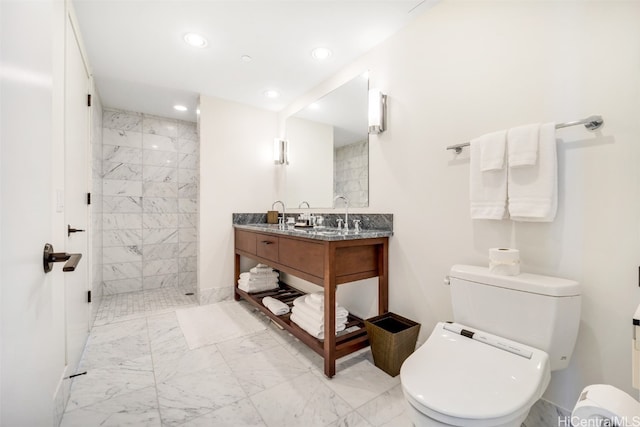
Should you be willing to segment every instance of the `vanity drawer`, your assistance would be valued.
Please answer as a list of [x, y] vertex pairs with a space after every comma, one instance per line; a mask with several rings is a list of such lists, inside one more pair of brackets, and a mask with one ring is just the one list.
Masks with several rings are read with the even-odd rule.
[[324, 277], [324, 244], [292, 239], [280, 238], [279, 246], [280, 256], [280, 263], [287, 266], [319, 278]]
[[262, 234], [256, 234], [256, 254], [260, 257], [268, 259], [278, 263], [279, 260], [279, 238], [274, 236]]
[[253, 254], [256, 254], [256, 233], [235, 229], [235, 247], [240, 250]]

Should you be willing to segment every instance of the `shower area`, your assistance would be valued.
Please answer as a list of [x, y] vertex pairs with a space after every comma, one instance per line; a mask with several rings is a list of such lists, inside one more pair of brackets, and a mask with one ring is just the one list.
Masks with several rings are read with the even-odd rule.
[[93, 287], [95, 295], [94, 324], [98, 325], [139, 316], [175, 307], [197, 304], [197, 267], [199, 160], [199, 139], [196, 123], [132, 112], [104, 108], [94, 115], [94, 134], [101, 133], [93, 142], [93, 196], [92, 211], [94, 231], [93, 236], [94, 272]]

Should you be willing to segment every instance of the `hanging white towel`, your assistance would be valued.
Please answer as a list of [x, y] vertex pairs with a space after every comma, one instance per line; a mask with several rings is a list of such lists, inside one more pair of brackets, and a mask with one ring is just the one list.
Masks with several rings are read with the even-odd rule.
[[503, 167], [500, 169], [482, 171], [482, 151], [484, 146], [489, 144], [502, 145], [503, 148], [506, 144], [506, 130], [485, 135], [471, 140], [470, 147], [470, 210], [472, 219], [492, 219], [499, 220], [504, 219], [506, 214], [507, 194], [507, 168]]
[[288, 313], [289, 309], [288, 305], [274, 298], [270, 297], [264, 297], [262, 300], [262, 304], [266, 307], [273, 313], [277, 315], [283, 315]]
[[479, 143], [481, 148], [480, 168], [482, 172], [497, 170], [503, 169], [505, 160], [506, 142], [506, 131], [504, 130], [499, 131], [484, 135], [478, 138], [476, 143]]
[[555, 123], [547, 123], [540, 126], [538, 142], [538, 158], [535, 165], [509, 168], [508, 183], [509, 211], [512, 220], [519, 221], [550, 222], [555, 218], [557, 207], [558, 188], [557, 177], [557, 145], [555, 137]]
[[521, 126], [509, 129], [507, 135], [508, 157], [508, 165], [510, 168], [535, 165], [538, 157], [539, 131], [541, 125], [539, 124], [533, 124]]

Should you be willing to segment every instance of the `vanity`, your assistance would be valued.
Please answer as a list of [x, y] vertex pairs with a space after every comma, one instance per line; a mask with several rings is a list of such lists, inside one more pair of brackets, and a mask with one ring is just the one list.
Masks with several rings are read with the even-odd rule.
[[[299, 339], [324, 358], [324, 373], [329, 378], [335, 375], [335, 364], [336, 360], [369, 345], [363, 320], [350, 313], [345, 331], [336, 336], [335, 329], [336, 286], [363, 279], [378, 277], [378, 314], [388, 312], [388, 241], [393, 232], [381, 230], [364, 230], [357, 233], [350, 231], [290, 229], [276, 225], [262, 224], [235, 224], [235, 289], [234, 296], [236, 300], [244, 299], [267, 315], [276, 323]], [[280, 289], [252, 294], [247, 293], [238, 288], [237, 281], [240, 275], [240, 257], [249, 258], [322, 287], [324, 291], [324, 340], [319, 340], [308, 334], [289, 319], [290, 314], [277, 316], [261, 304], [262, 298], [269, 296], [281, 300], [291, 307], [294, 299], [305, 293], [280, 282]]]

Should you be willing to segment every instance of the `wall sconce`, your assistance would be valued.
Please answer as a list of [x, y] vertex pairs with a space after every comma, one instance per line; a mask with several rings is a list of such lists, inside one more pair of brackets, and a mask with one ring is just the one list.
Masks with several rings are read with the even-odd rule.
[[387, 96], [383, 94], [379, 89], [373, 88], [369, 90], [368, 115], [368, 134], [378, 134], [384, 132], [386, 129], [386, 100]]
[[274, 163], [278, 165], [289, 164], [288, 157], [288, 141], [278, 138], [274, 138], [273, 153]]

